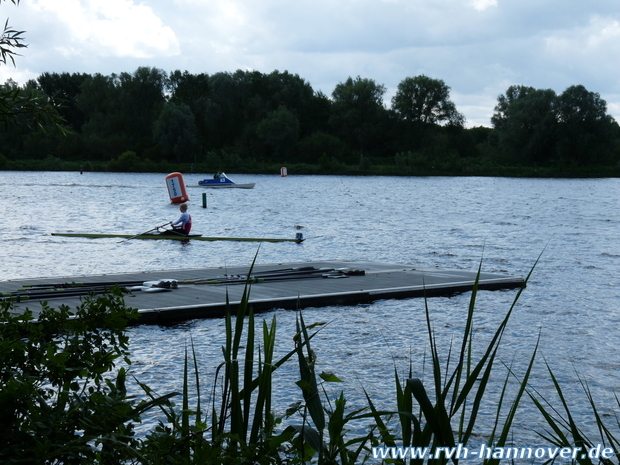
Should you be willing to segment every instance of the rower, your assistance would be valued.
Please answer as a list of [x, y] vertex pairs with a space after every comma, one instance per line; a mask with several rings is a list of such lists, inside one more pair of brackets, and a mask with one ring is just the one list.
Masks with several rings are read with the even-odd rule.
[[184, 233], [185, 235], [189, 234], [192, 226], [191, 216], [187, 213], [188, 207], [186, 203], [182, 203], [179, 208], [181, 212], [180, 218], [175, 222], [171, 223], [173, 230]]

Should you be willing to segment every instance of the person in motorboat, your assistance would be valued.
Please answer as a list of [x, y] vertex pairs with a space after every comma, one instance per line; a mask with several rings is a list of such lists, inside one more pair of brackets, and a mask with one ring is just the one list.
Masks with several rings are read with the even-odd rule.
[[192, 222], [191, 217], [187, 211], [189, 206], [185, 203], [182, 203], [179, 207], [181, 214], [179, 218], [176, 222], [170, 223], [174, 231], [188, 235], [190, 232], [192, 226]]
[[219, 171], [215, 174], [214, 174], [213, 178], [215, 179], [219, 179], [223, 177], [226, 177], [224, 173], [221, 171]]

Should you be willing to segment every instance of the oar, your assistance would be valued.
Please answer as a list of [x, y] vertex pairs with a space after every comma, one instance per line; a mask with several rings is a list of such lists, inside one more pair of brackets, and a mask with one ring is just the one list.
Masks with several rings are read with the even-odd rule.
[[[323, 272], [328, 269], [319, 270], [313, 267], [300, 267], [296, 268], [291, 268], [270, 270], [258, 271], [249, 276], [250, 280], [259, 277], [284, 276], [301, 274], [305, 275], [314, 273]], [[215, 277], [188, 279], [180, 282], [180, 284], [201, 284], [226, 281], [243, 281], [249, 279], [247, 274], [242, 274], [230, 275], [226, 274]]]
[[[31, 300], [43, 300], [51, 298], [81, 297], [91, 294], [102, 294], [110, 291], [110, 286], [96, 286], [72, 288], [39, 288], [13, 292], [9, 293], [0, 293], [0, 302], [8, 300], [14, 301]], [[177, 284], [176, 280], [161, 281], [139, 282], [139, 285], [121, 288], [130, 291], [157, 292], [160, 291], [170, 291], [177, 288]]]
[[136, 285], [141, 284], [144, 280], [134, 280], [132, 281], [118, 281], [96, 282], [70, 282], [60, 283], [38, 284], [26, 284], [22, 287], [25, 289], [30, 289], [34, 290], [44, 288], [60, 288], [64, 289], [73, 288], [80, 288], [96, 286], [106, 286], [111, 287], [115, 285], [122, 287], [130, 285]]
[[158, 226], [149, 230], [131, 237], [121, 241], [118, 242], [120, 243], [125, 242], [129, 240], [133, 239], [146, 234], [152, 231], [158, 230], [158, 229], [168, 225], [172, 223], [171, 221], [159, 226]]
[[[204, 284], [233, 284], [256, 283], [274, 281], [293, 280], [297, 280], [313, 278], [324, 278], [347, 277], [347, 275], [332, 269], [325, 269], [320, 272], [308, 273], [301, 274], [297, 273], [287, 273], [256, 276], [232, 276], [217, 278], [192, 280], [189, 284], [201, 285]], [[186, 282], [182, 282], [181, 284], [188, 283]]]
[[34, 291], [44, 289], [67, 290], [75, 289], [76, 290], [87, 288], [100, 287], [107, 287], [109, 288], [117, 285], [122, 288], [124, 287], [140, 285], [147, 286], [159, 285], [163, 287], [173, 287], [177, 285], [177, 280], [171, 279], [162, 279], [158, 280], [145, 282], [144, 280], [122, 281], [94, 282], [73, 282], [49, 284], [32, 284], [24, 285], [23, 289], [18, 289], [18, 291]]

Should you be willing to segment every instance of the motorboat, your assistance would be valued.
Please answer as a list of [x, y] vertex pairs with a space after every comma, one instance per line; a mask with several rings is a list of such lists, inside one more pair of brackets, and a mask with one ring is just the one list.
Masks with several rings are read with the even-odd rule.
[[219, 172], [211, 179], [207, 178], [199, 181], [198, 184], [199, 186], [211, 188], [242, 188], [249, 189], [254, 187], [256, 183], [248, 183], [240, 184], [236, 183], [229, 178], [225, 173]]

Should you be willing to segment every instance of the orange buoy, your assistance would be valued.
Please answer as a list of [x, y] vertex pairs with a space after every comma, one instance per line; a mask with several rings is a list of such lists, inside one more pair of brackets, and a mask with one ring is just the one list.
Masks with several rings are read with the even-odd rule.
[[185, 202], [189, 200], [186, 189], [182, 174], [178, 172], [174, 172], [166, 176], [166, 183], [168, 190], [171, 202], [174, 203], [181, 203]]
[[287, 168], [285, 167], [281, 167], [281, 177], [286, 177], [288, 175], [287, 170]]

